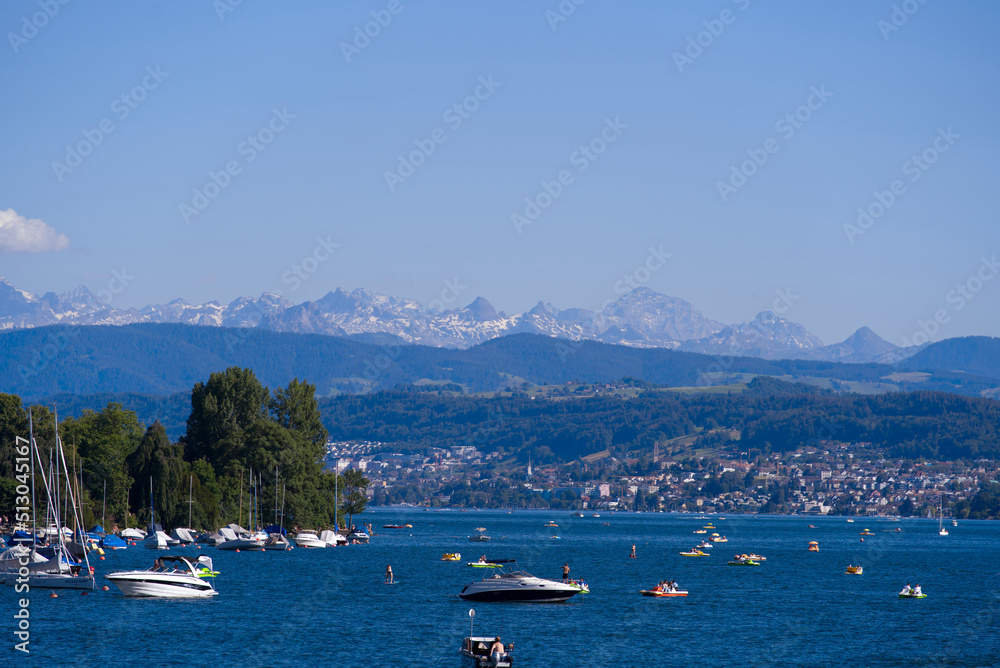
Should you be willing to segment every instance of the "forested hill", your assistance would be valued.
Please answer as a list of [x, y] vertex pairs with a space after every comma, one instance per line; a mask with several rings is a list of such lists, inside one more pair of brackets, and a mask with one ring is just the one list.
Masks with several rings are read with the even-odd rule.
[[[693, 447], [731, 447], [735, 450], [787, 451], [822, 441], [866, 442], [892, 456], [952, 459], [1000, 458], [1000, 405], [998, 401], [931, 392], [897, 393], [863, 396], [791, 391], [778, 382], [753, 384], [746, 392], [725, 394], [690, 394], [650, 389], [633, 398], [601, 396], [584, 399], [542, 400], [523, 393], [493, 398], [388, 392], [319, 399], [319, 408], [331, 437], [336, 440], [373, 440], [391, 443], [403, 450], [472, 445], [488, 453], [499, 449], [526, 462], [529, 453], [535, 463], [567, 461], [606, 450], [619, 456], [652, 455], [653, 444], [660, 441], [663, 455], [670, 455], [670, 439], [700, 433]], [[730, 442], [731, 429], [739, 432], [738, 441]]]
[[978, 375], [992, 377], [1000, 377], [1000, 338], [982, 337], [963, 337], [944, 340], [929, 346], [903, 362], [907, 368], [933, 370], [959, 370]]
[[402, 344], [389, 340], [379, 343], [317, 335], [167, 324], [143, 324], [123, 326], [49, 327], [0, 333], [0, 351], [6, 363], [0, 368], [0, 391], [17, 394], [29, 400], [56, 394], [127, 393], [165, 395], [188, 391], [212, 372], [235, 366], [252, 369], [264, 385], [281, 386], [298, 376], [316, 384], [318, 395], [366, 392], [424, 380], [457, 383], [469, 391], [489, 391], [526, 381], [536, 384], [561, 384], [569, 381], [612, 382], [627, 376], [662, 385], [685, 386], [745, 381], [760, 374], [831, 383], [863, 383], [838, 388], [846, 390], [942, 390], [973, 395], [997, 390], [1000, 380], [945, 370], [930, 375], [898, 374], [892, 366], [705, 355], [659, 349], [642, 349], [588, 342], [581, 343], [528, 334], [501, 337], [463, 351]]

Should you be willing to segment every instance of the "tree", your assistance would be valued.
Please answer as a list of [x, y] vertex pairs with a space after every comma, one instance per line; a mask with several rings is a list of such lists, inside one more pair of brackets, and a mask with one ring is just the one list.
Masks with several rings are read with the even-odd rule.
[[152, 487], [153, 497], [152, 501], [158, 522], [165, 527], [176, 527], [186, 524], [187, 519], [186, 496], [182, 490], [188, 486], [182, 483], [188, 482], [187, 467], [183, 459], [183, 446], [178, 443], [171, 443], [162, 424], [157, 421], [148, 428], [139, 445], [127, 462], [128, 470], [138, 483], [133, 491], [134, 508], [138, 511], [149, 507], [150, 483]]
[[22, 407], [20, 397], [9, 394], [0, 394], [0, 508], [7, 509], [13, 509], [15, 505], [15, 490], [18, 482], [14, 479], [15, 471], [15, 450], [17, 438], [28, 439], [28, 428], [27, 411]]
[[252, 370], [235, 367], [231, 367], [222, 372], [211, 373], [208, 383], [197, 383], [193, 388], [191, 402], [192, 410], [187, 422], [187, 430], [183, 440], [186, 458], [190, 461], [203, 458], [214, 467], [228, 462], [242, 454], [244, 432], [257, 422], [267, 417], [267, 409], [270, 397], [267, 389], [257, 379]]
[[133, 411], [125, 410], [120, 404], [111, 402], [100, 412], [85, 410], [79, 419], [67, 418], [60, 424], [60, 436], [67, 449], [67, 464], [73, 469], [70, 453], [78, 452], [83, 461], [83, 471], [84, 485], [91, 499], [103, 499], [105, 482], [107, 483], [107, 507], [113, 518], [124, 519], [127, 509], [126, 500], [135, 479], [128, 470], [127, 461], [142, 441], [143, 427]]
[[348, 526], [353, 526], [353, 516], [361, 513], [365, 510], [367, 503], [367, 492], [370, 482], [361, 471], [352, 469], [345, 471], [342, 477], [343, 483], [341, 487], [343, 495], [343, 501], [340, 506], [340, 511], [348, 516]]

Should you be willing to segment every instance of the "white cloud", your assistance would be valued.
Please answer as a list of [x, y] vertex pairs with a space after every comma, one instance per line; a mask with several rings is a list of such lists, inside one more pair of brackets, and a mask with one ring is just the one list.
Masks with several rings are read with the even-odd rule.
[[61, 251], [69, 246], [69, 238], [63, 234], [57, 232], [42, 220], [38, 219], [29, 219], [16, 213], [13, 209], [0, 210], [0, 253], [26, 252], [33, 253]]

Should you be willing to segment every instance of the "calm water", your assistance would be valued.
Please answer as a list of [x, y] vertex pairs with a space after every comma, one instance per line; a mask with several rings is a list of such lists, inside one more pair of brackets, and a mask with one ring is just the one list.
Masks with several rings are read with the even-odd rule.
[[[519, 666], [1000, 666], [1000, 523], [964, 521], [943, 538], [931, 520], [890, 521], [835, 518], [712, 516], [718, 531], [731, 540], [716, 545], [710, 558], [683, 558], [676, 553], [697, 543], [693, 530], [708, 522], [693, 515], [602, 513], [602, 518], [572, 518], [568, 512], [428, 512], [412, 509], [377, 509], [364, 515], [377, 529], [370, 546], [235, 554], [204, 548], [222, 574], [215, 581], [221, 594], [210, 601], [127, 600], [114, 589], [85, 596], [68, 591], [53, 600], [41, 589], [32, 593], [32, 665], [75, 666], [132, 660], [147, 666], [231, 665], [458, 666], [457, 646], [469, 629], [468, 609], [476, 608], [476, 634], [498, 634], [513, 642]], [[564, 561], [593, 591], [563, 604], [470, 604], [457, 598], [462, 585], [485, 574], [464, 564], [484, 553], [491, 557], [516, 557], [523, 570], [559, 580]], [[112, 569], [149, 567], [153, 552], [131, 547], [96, 562], [99, 577]], [[637, 593], [667, 577], [691, 592], [687, 599], [651, 599]], [[725, 562], [736, 552], [762, 552], [769, 560], [761, 567], [728, 567]], [[928, 599], [903, 601], [895, 595], [905, 583], [921, 584]], [[479, 525], [495, 538], [490, 544], [472, 544], [465, 538]], [[14, 590], [0, 587], [0, 604], [14, 611]], [[392, 564], [399, 585], [382, 585], [385, 564]], [[463, 562], [441, 562], [440, 554], [460, 550]], [[847, 563], [863, 564], [863, 576], [844, 575]], [[383, 523], [407, 523], [414, 529], [379, 529]], [[861, 544], [858, 533], [866, 526], [876, 533]], [[197, 554], [196, 548], [175, 548], [170, 554]], [[809, 540], [820, 542], [818, 554], [805, 550]], [[637, 559], [627, 558], [632, 542], [637, 544]], [[558, 530], [542, 526], [550, 518], [559, 524]]]

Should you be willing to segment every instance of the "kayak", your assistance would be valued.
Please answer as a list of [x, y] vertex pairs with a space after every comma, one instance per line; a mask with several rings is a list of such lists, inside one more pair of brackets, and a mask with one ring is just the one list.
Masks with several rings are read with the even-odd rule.
[[683, 590], [671, 591], [666, 591], [654, 589], [650, 590], [640, 590], [640, 592], [643, 596], [658, 597], [686, 597], [689, 593]]

